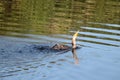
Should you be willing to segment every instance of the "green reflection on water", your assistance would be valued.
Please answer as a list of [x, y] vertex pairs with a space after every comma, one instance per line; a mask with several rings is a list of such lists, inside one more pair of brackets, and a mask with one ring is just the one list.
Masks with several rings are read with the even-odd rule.
[[[66, 33], [70, 30], [77, 30], [81, 27], [79, 26], [84, 26], [101, 27], [101, 26], [87, 23], [90, 22], [98, 22], [103, 23], [120, 24], [119, 16], [120, 12], [120, 4], [119, 0], [96, 0], [1, 0], [0, 3], [0, 34], [3, 35], [13, 35], [9, 33], [14, 33], [33, 34], [47, 34], [62, 33]], [[102, 28], [106, 28], [106, 26], [102, 26]], [[119, 30], [119, 28], [115, 28], [117, 30]], [[111, 27], [110, 29], [114, 29], [114, 27], [113, 28]], [[97, 32], [96, 30], [95, 32]]]

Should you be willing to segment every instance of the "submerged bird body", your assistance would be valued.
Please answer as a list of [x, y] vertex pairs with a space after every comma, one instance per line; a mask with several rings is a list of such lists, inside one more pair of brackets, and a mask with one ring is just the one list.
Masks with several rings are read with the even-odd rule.
[[66, 50], [70, 48], [70, 47], [66, 45], [56, 44], [52, 47], [52, 49], [57, 50]]

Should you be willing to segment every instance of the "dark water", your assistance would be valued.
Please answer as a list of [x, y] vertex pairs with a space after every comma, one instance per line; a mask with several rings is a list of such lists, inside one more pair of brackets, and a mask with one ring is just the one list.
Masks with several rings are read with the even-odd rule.
[[120, 1], [118, 0], [0, 0], [0, 48], [9, 49], [14, 51], [18, 48], [22, 48], [26, 45], [31, 44], [43, 44], [56, 43], [60, 43], [68, 45], [71, 45], [71, 40], [72, 36], [75, 32], [79, 30], [79, 35], [77, 39], [77, 45], [82, 48], [76, 50], [74, 56], [71, 51], [67, 52], [63, 54], [57, 55], [54, 53], [37, 53], [31, 54], [26, 52], [26, 54], [24, 55], [16, 53], [12, 53], [6, 52], [5, 56], [1, 57], [4, 51], [0, 53], [0, 80], [62, 80], [60, 79], [67, 80], [120, 80], [120, 51]]

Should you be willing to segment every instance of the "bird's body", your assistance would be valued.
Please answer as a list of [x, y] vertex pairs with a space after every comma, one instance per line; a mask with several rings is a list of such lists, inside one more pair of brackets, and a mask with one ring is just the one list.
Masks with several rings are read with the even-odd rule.
[[68, 46], [59, 44], [55, 44], [52, 48], [52, 49], [59, 50], [65, 50], [71, 48]]

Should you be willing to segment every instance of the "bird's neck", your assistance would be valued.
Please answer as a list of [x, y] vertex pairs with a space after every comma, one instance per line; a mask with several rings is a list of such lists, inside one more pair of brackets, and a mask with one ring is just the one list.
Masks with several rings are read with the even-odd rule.
[[76, 37], [73, 37], [72, 42], [72, 48], [75, 49], [76, 47]]

